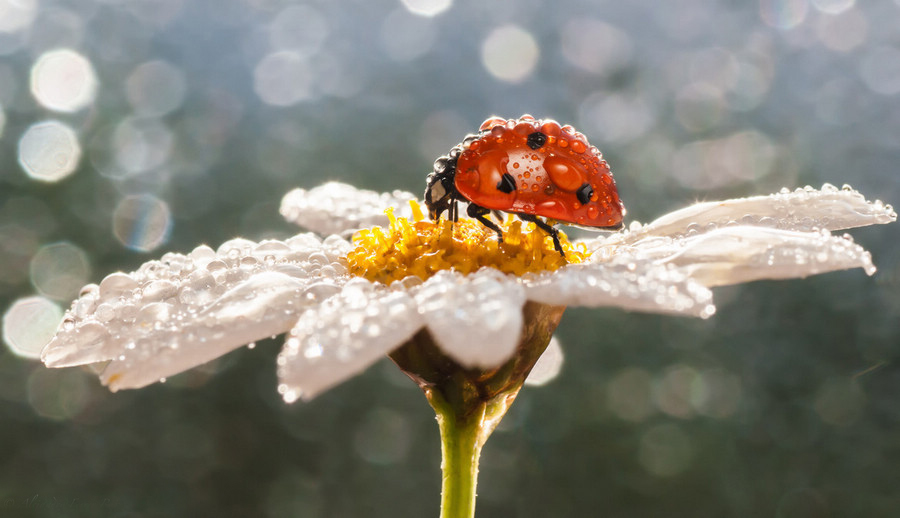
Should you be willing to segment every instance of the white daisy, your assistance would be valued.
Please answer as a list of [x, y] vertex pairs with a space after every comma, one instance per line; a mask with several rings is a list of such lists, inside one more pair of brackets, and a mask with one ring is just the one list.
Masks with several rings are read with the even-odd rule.
[[[96, 285], [88, 285], [66, 313], [54, 339], [45, 347], [41, 358], [49, 368], [107, 362], [99, 377], [112, 390], [142, 387], [211, 360], [242, 345], [290, 331], [278, 360], [279, 390], [285, 400], [308, 399], [358, 373], [388, 353], [403, 367], [401, 344], [433, 340], [441, 353], [468, 371], [487, 372], [509, 363], [522, 343], [533, 340], [542, 342], [528, 369], [542, 352], [565, 306], [615, 306], [630, 310], [704, 317], [713, 315], [711, 287], [763, 279], [783, 279], [859, 267], [871, 275], [875, 271], [869, 253], [846, 236], [832, 235], [833, 231], [897, 220], [891, 206], [869, 201], [850, 187], [788, 190], [773, 195], [695, 204], [644, 225], [633, 223], [627, 231], [567, 244], [567, 265], [541, 231], [518, 231], [520, 222], [507, 223], [505, 244], [498, 245], [493, 233], [462, 219], [453, 229], [422, 220], [411, 193], [378, 194], [331, 182], [310, 191], [296, 189], [284, 197], [281, 212], [287, 219], [329, 237], [306, 233], [281, 241], [231, 240], [215, 250], [202, 245], [186, 255], [171, 253], [130, 273], [113, 273]], [[356, 229], [375, 225], [383, 227], [358, 233], [355, 245], [343, 237]], [[390, 206], [401, 216], [390, 221], [384, 210]], [[452, 237], [458, 252], [440, 248]], [[518, 242], [526, 248], [525, 252], [510, 249]]]

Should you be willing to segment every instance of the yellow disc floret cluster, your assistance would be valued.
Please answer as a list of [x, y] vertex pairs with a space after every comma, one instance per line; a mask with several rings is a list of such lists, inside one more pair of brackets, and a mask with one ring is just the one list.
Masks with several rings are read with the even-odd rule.
[[396, 217], [390, 209], [386, 211], [390, 221], [389, 229], [378, 227], [357, 231], [352, 240], [357, 247], [346, 256], [351, 274], [387, 284], [412, 276], [425, 280], [438, 271], [452, 269], [464, 274], [472, 273], [483, 267], [491, 267], [506, 273], [521, 275], [527, 272], [553, 271], [566, 264], [582, 262], [588, 254], [583, 245], [576, 246], [570, 243], [564, 234], [560, 233], [559, 238], [565, 253], [565, 258], [555, 250], [550, 236], [533, 224], [510, 218], [500, 226], [503, 232], [503, 242], [498, 242], [496, 233], [474, 220], [463, 218], [454, 223], [447, 220], [430, 221], [425, 219], [419, 205], [412, 200], [413, 220]]

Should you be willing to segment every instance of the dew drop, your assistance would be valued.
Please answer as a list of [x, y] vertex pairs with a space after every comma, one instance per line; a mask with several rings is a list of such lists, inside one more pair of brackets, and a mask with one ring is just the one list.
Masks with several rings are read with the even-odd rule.
[[115, 318], [116, 313], [115, 308], [112, 304], [108, 303], [102, 303], [96, 308], [95, 315], [96, 319], [100, 322], [108, 322]]
[[225, 262], [221, 260], [216, 259], [211, 261], [206, 265], [206, 269], [210, 272], [215, 272], [223, 270], [227, 268], [227, 266]]

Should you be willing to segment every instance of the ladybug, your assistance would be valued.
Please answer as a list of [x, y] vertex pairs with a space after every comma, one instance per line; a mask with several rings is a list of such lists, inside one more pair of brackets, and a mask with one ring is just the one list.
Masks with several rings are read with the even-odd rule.
[[502, 211], [515, 214], [522, 220], [532, 222], [550, 234], [557, 252], [563, 254], [558, 230], [539, 217], [594, 229], [618, 230], [622, 228], [625, 211], [608, 165], [597, 148], [590, 145], [584, 136], [569, 125], [562, 126], [554, 120], [537, 120], [527, 114], [517, 119], [489, 118], [481, 126], [478, 133], [469, 135], [446, 155], [435, 160], [433, 172], [428, 175], [425, 202], [432, 220], [437, 220], [446, 211], [451, 222], [458, 220], [458, 201], [468, 202], [467, 214], [496, 232], [501, 243], [504, 235], [498, 225], [487, 217], [492, 211], [500, 220]]

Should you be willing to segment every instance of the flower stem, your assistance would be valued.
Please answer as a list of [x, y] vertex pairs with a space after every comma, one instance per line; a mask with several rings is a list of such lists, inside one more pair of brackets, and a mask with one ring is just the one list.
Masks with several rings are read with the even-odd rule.
[[477, 412], [467, 418], [460, 418], [448, 407], [441, 409], [435, 404], [442, 445], [442, 479], [441, 518], [470, 518], [474, 517], [478, 468], [480, 453], [484, 442], [481, 437], [483, 412]]
[[511, 392], [468, 408], [466, 412], [460, 412], [459, 408], [450, 403], [436, 391], [431, 391], [426, 395], [437, 415], [442, 445], [442, 481], [441, 518], [474, 518], [479, 459], [482, 448], [490, 435], [508, 409], [518, 390]]
[[515, 353], [504, 364], [488, 369], [464, 367], [446, 355], [427, 329], [421, 330], [402, 346], [390, 353], [391, 359], [421, 388], [437, 415], [442, 444], [442, 499], [441, 518], [474, 518], [478, 465], [481, 449], [514, 400], [535, 363], [547, 346], [565, 307], [528, 302], [523, 309], [525, 325], [522, 330], [520, 343]]

